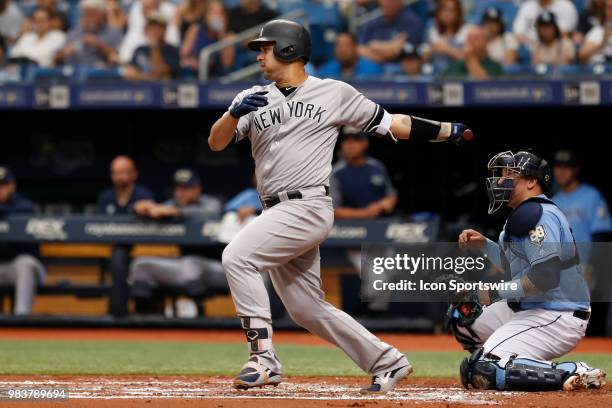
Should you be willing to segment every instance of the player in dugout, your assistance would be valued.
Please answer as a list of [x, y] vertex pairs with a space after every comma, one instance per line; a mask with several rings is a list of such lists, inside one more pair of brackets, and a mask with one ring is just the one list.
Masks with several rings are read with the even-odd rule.
[[[132, 287], [132, 293], [139, 301], [136, 305], [143, 305], [142, 311], [137, 306], [137, 312], [145, 312], [149, 310], [146, 305], [153, 302], [145, 302], [154, 297], [154, 288], [162, 287], [167, 285], [184, 288], [189, 296], [200, 296], [210, 292], [218, 293], [228, 291], [228, 286], [221, 262], [198, 255], [198, 248], [183, 244], [180, 248], [181, 256], [178, 258], [169, 258], [150, 256], [137, 257], [131, 264], [128, 278], [128, 282]], [[222, 211], [221, 201], [210, 195], [202, 194], [202, 184], [200, 178], [196, 172], [190, 169], [178, 169], [174, 174], [174, 187], [173, 198], [161, 204], [150, 201], [139, 201], [134, 207], [134, 212], [139, 216], [156, 219], [218, 218]]]
[[[15, 287], [13, 313], [17, 315], [27, 315], [31, 313], [34, 295], [38, 284], [43, 283], [46, 277], [46, 270], [38, 258], [38, 250], [36, 245], [26, 244], [0, 243], [0, 285], [10, 285]], [[0, 219], [11, 214], [34, 214], [34, 207], [31, 201], [16, 191], [17, 187], [15, 176], [10, 168], [0, 165]]]

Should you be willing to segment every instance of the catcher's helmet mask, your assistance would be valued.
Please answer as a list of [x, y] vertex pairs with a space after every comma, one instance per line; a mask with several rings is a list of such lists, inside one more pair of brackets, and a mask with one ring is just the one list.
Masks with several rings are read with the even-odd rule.
[[533, 152], [527, 150], [523, 150], [515, 153], [511, 151], [505, 151], [497, 154], [491, 158], [487, 166], [491, 174], [486, 180], [489, 203], [488, 213], [493, 214], [500, 210], [510, 201], [514, 187], [514, 179], [518, 177], [532, 177], [538, 180], [544, 194], [549, 196], [551, 192], [551, 176], [550, 167], [545, 159]]
[[301, 59], [306, 63], [310, 60], [311, 40], [310, 34], [306, 28], [300, 24], [289, 20], [278, 19], [270, 21], [263, 26], [260, 32], [259, 37], [248, 42], [248, 48], [255, 51], [260, 51], [261, 46], [271, 44], [275, 45], [273, 51], [276, 58], [283, 62], [292, 62]]

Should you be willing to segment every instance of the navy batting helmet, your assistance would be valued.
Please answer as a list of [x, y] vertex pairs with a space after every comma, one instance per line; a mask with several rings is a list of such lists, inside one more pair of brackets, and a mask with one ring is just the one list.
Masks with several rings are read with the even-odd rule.
[[267, 22], [263, 27], [258, 38], [248, 42], [248, 47], [252, 50], [259, 51], [261, 46], [266, 43], [274, 43], [274, 56], [281, 61], [288, 62], [294, 61], [301, 58], [305, 63], [309, 61], [311, 48], [311, 38], [309, 32], [301, 24], [288, 20], [278, 19]]
[[489, 208], [488, 213], [492, 214], [496, 212], [505, 204], [509, 202], [514, 188], [513, 176], [532, 177], [537, 179], [542, 189], [543, 193], [547, 196], [551, 194], [551, 174], [550, 167], [546, 160], [537, 154], [531, 151], [523, 150], [515, 153], [511, 151], [507, 151], [499, 153], [492, 157], [487, 166], [492, 175], [487, 178], [487, 190], [489, 197]]

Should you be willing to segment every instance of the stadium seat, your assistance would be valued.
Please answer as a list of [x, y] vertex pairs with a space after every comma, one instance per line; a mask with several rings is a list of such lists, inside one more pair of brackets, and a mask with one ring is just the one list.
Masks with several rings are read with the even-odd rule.
[[83, 67], [78, 67], [76, 76], [78, 80], [83, 82], [93, 80], [115, 80], [122, 79], [118, 68], [105, 68]]
[[521, 64], [512, 64], [510, 65], [504, 65], [502, 66], [504, 70], [504, 74], [512, 76], [516, 76], [523, 75], [529, 72], [531, 68], [527, 65]]
[[27, 69], [25, 75], [25, 79], [29, 82], [34, 82], [42, 80], [65, 79], [70, 79], [74, 75], [75, 71], [72, 66], [68, 66], [52, 68], [48, 68], [31, 65]]

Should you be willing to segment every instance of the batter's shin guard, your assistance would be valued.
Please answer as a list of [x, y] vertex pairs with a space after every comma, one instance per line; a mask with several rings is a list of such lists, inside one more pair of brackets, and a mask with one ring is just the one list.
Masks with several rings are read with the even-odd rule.
[[261, 354], [272, 349], [272, 326], [264, 320], [259, 318], [241, 317], [241, 323], [244, 330], [249, 347], [250, 354]]

